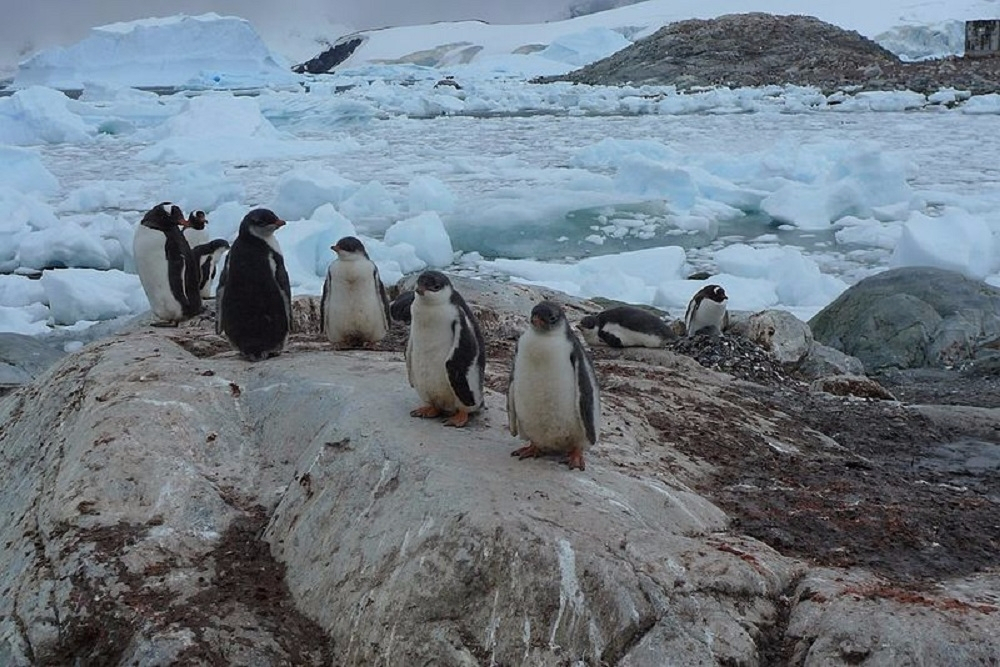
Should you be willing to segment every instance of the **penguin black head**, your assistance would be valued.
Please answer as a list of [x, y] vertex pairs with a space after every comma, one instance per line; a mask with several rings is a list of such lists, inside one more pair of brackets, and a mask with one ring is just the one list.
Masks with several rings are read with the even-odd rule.
[[260, 237], [270, 236], [275, 230], [287, 223], [281, 219], [272, 211], [264, 208], [259, 208], [251, 211], [243, 218], [240, 227], [240, 233], [248, 232]]
[[565, 315], [562, 307], [558, 304], [552, 301], [542, 301], [532, 308], [530, 319], [532, 326], [537, 330], [541, 332], [548, 332], [553, 330], [559, 326], [561, 322], [565, 320]]
[[140, 224], [150, 228], [162, 231], [166, 231], [172, 227], [183, 226], [186, 221], [180, 208], [170, 202], [162, 202], [148, 211], [143, 218]]
[[715, 302], [720, 303], [728, 299], [725, 290], [719, 285], [708, 285], [703, 290], [705, 298], [708, 298]]
[[598, 318], [594, 315], [587, 315], [580, 320], [577, 325], [579, 329], [586, 331], [590, 331], [595, 330], [598, 326]]
[[197, 246], [200, 248], [204, 248], [206, 254], [214, 252], [221, 249], [230, 249], [230, 244], [226, 239], [218, 238], [210, 241], [202, 246]]
[[353, 236], [347, 236], [340, 239], [336, 244], [330, 247], [337, 253], [338, 258], [342, 258], [346, 255], [359, 255], [368, 258], [368, 255], [364, 245], [359, 239]]
[[208, 223], [208, 221], [205, 212], [201, 210], [196, 210], [191, 213], [186, 222], [186, 226], [198, 230], [203, 230]]
[[433, 293], [441, 292], [444, 288], [452, 286], [449, 278], [444, 274], [438, 271], [431, 270], [423, 273], [418, 277], [416, 289], [417, 294], [422, 295], [428, 292]]

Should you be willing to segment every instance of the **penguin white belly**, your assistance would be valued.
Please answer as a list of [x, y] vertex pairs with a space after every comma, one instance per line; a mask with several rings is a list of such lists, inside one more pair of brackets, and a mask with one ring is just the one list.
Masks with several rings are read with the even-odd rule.
[[369, 341], [381, 340], [386, 335], [386, 326], [383, 302], [374, 279], [374, 270], [370, 263], [339, 261], [332, 263], [328, 273], [329, 281], [328, 300], [325, 306], [325, 326], [328, 338], [334, 342], [340, 342], [356, 336]]
[[449, 311], [451, 307], [419, 307], [414, 304], [410, 335], [407, 352], [411, 383], [423, 401], [444, 411], [453, 411], [461, 407], [449, 380], [445, 364], [452, 354], [454, 337], [452, 323], [457, 315]]
[[603, 330], [609, 334], [615, 337], [626, 347], [641, 347], [656, 348], [663, 347], [663, 342], [662, 338], [656, 335], [637, 331], [627, 328], [615, 323], [609, 322], [603, 326]]
[[713, 326], [718, 327], [721, 332], [726, 311], [726, 304], [717, 302], [706, 298], [701, 301], [692, 317], [688, 327], [688, 333], [689, 335], [703, 328]]
[[[160, 319], [168, 321], [178, 321], [184, 318], [182, 305], [170, 289], [169, 268], [165, 252], [166, 236], [161, 232], [139, 225], [136, 229], [133, 242], [133, 250], [137, 272], [153, 313]], [[184, 278], [183, 271], [181, 277], [183, 283]]]
[[193, 248], [199, 245], [205, 244], [210, 241], [208, 234], [204, 229], [199, 230], [194, 228], [189, 227], [184, 229], [183, 234], [188, 242], [190, 247]]
[[571, 361], [572, 345], [560, 335], [543, 336], [528, 331], [521, 339], [515, 363], [514, 384], [514, 404], [519, 434], [544, 451], [566, 451], [576, 448], [587, 449], [590, 444], [579, 414], [579, 393], [576, 374]]

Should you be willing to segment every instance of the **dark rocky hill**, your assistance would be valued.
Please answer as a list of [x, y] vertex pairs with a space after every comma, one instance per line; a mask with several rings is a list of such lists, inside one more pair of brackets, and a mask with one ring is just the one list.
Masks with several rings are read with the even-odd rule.
[[560, 80], [599, 85], [674, 85], [681, 89], [717, 86], [733, 87], [793, 84], [815, 86], [827, 93], [845, 89], [878, 90], [906, 89], [927, 93], [950, 87], [981, 94], [1000, 90], [1000, 57], [952, 58], [916, 63], [905, 63], [870, 39], [809, 16], [778, 16], [761, 13], [728, 15], [708, 20], [692, 19], [667, 25], [652, 35], [609, 57], [563, 76], [544, 78], [545, 82]]

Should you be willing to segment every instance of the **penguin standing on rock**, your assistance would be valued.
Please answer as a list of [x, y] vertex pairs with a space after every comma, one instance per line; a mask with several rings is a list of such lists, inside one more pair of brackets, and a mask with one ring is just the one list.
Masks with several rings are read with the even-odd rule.
[[210, 240], [206, 227], [209, 223], [205, 211], [197, 210], [189, 214], [186, 224], [182, 227], [183, 233], [198, 260], [200, 271], [200, 293], [203, 300], [212, 298], [212, 285], [216, 275], [217, 267], [222, 256], [230, 246], [227, 240], [221, 239]]
[[200, 274], [197, 260], [182, 232], [182, 227], [187, 225], [181, 208], [169, 202], [164, 202], [155, 206], [147, 212], [136, 229], [133, 241], [133, 251], [138, 275], [152, 311], [159, 320], [153, 326], [175, 326], [180, 322], [200, 313], [203, 309], [200, 293]]
[[712, 284], [704, 287], [697, 292], [689, 302], [685, 316], [685, 321], [687, 336], [691, 336], [703, 329], [713, 329], [719, 334], [728, 326], [727, 295], [724, 289], [720, 285]]
[[227, 256], [217, 290], [217, 309], [216, 332], [225, 335], [242, 356], [251, 361], [259, 361], [278, 354], [282, 351], [291, 327], [291, 290], [280, 247], [273, 233], [286, 223], [268, 209], [259, 208], [251, 211], [242, 219], [238, 235]]
[[356, 346], [381, 340], [388, 331], [390, 323], [389, 301], [376, 266], [370, 259], [362, 242], [354, 236], [346, 236], [330, 247], [338, 256], [328, 267], [321, 300], [320, 328], [329, 340], [336, 345]]
[[479, 410], [483, 403], [483, 383], [486, 359], [484, 340], [477, 320], [460, 294], [455, 290], [447, 276], [437, 271], [426, 271], [419, 276], [410, 312], [410, 330], [405, 353], [409, 381], [425, 404], [409, 413], [414, 417], [431, 418], [445, 414], [450, 415], [446, 425], [461, 427], [467, 425], [469, 414]]
[[598, 381], [591, 361], [578, 338], [573, 334], [561, 305], [551, 301], [542, 301], [532, 309], [529, 326], [518, 340], [512, 364], [507, 399], [508, 420], [510, 434], [528, 439], [527, 445], [513, 451], [511, 455], [524, 459], [552, 453], [566, 453], [570, 469], [585, 469], [583, 452], [596, 443], [600, 428], [600, 402]]
[[621, 348], [626, 347], [640, 347], [659, 348], [664, 346], [666, 342], [676, 339], [676, 335], [664, 321], [655, 315], [645, 310], [631, 306], [620, 306], [604, 310], [596, 315], [588, 315], [581, 319], [577, 326], [586, 341], [593, 346], [602, 343], [611, 347]]
[[193, 248], [193, 252], [197, 255], [200, 266], [200, 293], [203, 300], [212, 298], [212, 285], [215, 278], [218, 266], [222, 256], [230, 247], [229, 241], [219, 238]]

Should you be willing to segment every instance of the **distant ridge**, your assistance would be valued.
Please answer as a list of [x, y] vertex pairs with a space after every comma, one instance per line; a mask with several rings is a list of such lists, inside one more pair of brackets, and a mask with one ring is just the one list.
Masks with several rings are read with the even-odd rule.
[[789, 84], [815, 86], [827, 93], [847, 89], [876, 90], [911, 90], [928, 94], [949, 86], [981, 94], [1000, 90], [1000, 58], [947, 58], [942, 60], [905, 63], [875, 42], [859, 34], [809, 16], [748, 13], [727, 15], [708, 20], [694, 19], [672, 23], [621, 51], [565, 75], [541, 78], [540, 82], [567, 81], [597, 85], [673, 85], [680, 89], [721, 86], [742, 87]]

